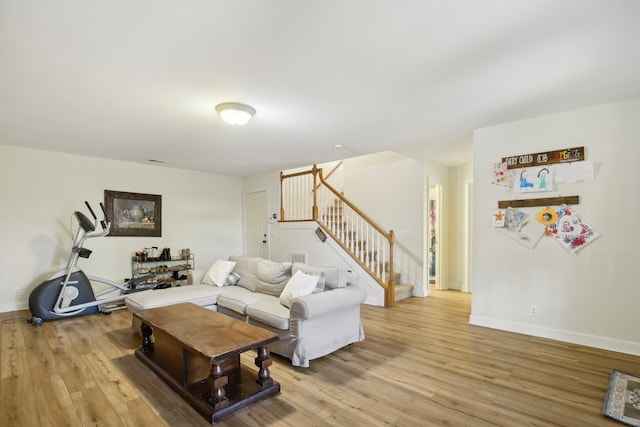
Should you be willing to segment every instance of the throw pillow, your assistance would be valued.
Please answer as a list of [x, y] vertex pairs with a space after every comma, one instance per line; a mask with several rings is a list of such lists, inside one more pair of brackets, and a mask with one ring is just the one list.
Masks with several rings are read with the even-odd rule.
[[237, 263], [233, 271], [240, 275], [240, 279], [237, 285], [245, 288], [253, 292], [256, 292], [256, 267], [257, 261], [261, 258], [240, 256], [231, 256], [227, 259]]
[[294, 299], [302, 296], [309, 295], [312, 293], [319, 279], [319, 276], [309, 275], [301, 271], [297, 271], [291, 278], [286, 285], [280, 296], [280, 303], [290, 309]]
[[236, 265], [234, 261], [218, 260], [211, 266], [205, 275], [202, 281], [203, 285], [204, 284], [214, 285], [219, 287], [224, 286], [224, 283], [228, 276]]
[[292, 273], [296, 273], [297, 271], [301, 271], [305, 273], [317, 275], [324, 274], [325, 278], [325, 284], [326, 288], [331, 289], [341, 288], [347, 286], [347, 273], [346, 269], [335, 267], [317, 267], [302, 263], [294, 263], [292, 267]]
[[278, 284], [282, 283], [284, 286], [291, 276], [291, 270], [292, 264], [289, 262], [273, 262], [275, 261], [260, 259], [256, 264], [256, 278], [262, 281], [273, 284]]
[[291, 275], [291, 262], [284, 262], [280, 263], [269, 260], [264, 260], [262, 259], [256, 262], [256, 292], [262, 293], [279, 297]]
[[230, 286], [237, 285], [240, 279], [240, 275], [233, 271], [227, 276], [222, 286]]
[[318, 277], [318, 281], [312, 293], [317, 293], [324, 292], [326, 279], [325, 278], [324, 273], [321, 273]]

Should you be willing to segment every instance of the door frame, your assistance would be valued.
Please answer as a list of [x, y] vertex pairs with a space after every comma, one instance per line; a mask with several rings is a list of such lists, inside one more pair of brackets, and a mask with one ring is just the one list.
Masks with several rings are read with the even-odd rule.
[[427, 175], [425, 188], [424, 207], [424, 216], [423, 221], [424, 225], [423, 240], [424, 244], [423, 263], [423, 291], [425, 296], [429, 294], [429, 277], [430, 255], [431, 244], [429, 219], [431, 199], [430, 189], [432, 185], [438, 186], [439, 190], [437, 210], [439, 217], [437, 217], [437, 228], [436, 235], [438, 236], [436, 260], [435, 264], [436, 272], [436, 289], [442, 289], [443, 274], [442, 273], [442, 259], [445, 253], [444, 247], [445, 247], [443, 236], [443, 216], [444, 206], [443, 202], [444, 196], [444, 185], [440, 179]]

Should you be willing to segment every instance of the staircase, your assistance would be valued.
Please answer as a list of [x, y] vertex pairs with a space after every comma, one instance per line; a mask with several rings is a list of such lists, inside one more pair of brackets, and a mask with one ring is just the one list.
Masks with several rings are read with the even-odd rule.
[[323, 230], [365, 271], [384, 289], [384, 307], [394, 306], [394, 302], [410, 297], [412, 293], [413, 285], [399, 283], [401, 273], [394, 271], [394, 230], [385, 231], [355, 206], [323, 178], [322, 171], [315, 166], [309, 171], [287, 175], [281, 174], [281, 198], [280, 221], [316, 221]]
[[[378, 252], [374, 250], [367, 250], [367, 240], [358, 239], [356, 231], [348, 231], [349, 227], [344, 215], [343, 216], [344, 208], [343, 210], [344, 203], [342, 199], [334, 198], [332, 202], [325, 207], [325, 211], [321, 216], [318, 222], [327, 226], [341, 241], [355, 255], [369, 262], [378, 264], [376, 269], [389, 273], [389, 262], [378, 262]], [[394, 301], [396, 302], [408, 298], [412, 296], [413, 285], [400, 283], [401, 272], [393, 272], [394, 292]]]

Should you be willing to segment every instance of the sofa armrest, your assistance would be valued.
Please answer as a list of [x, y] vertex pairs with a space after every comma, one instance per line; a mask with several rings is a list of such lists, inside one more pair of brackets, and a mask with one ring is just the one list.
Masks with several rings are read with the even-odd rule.
[[207, 272], [207, 270], [204, 270], [194, 269], [192, 270], [191, 271], [192, 282], [191, 284], [197, 285], [202, 284], [202, 283], [204, 276]]
[[353, 285], [349, 285], [343, 288], [334, 289], [301, 297], [294, 299], [291, 307], [290, 314], [291, 318], [305, 319], [337, 311], [362, 304], [366, 298], [366, 291], [358, 286]]

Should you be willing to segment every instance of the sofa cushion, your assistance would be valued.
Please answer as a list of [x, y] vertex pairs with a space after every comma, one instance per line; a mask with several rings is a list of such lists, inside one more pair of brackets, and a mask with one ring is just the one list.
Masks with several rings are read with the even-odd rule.
[[264, 293], [278, 297], [281, 293], [291, 276], [291, 270], [292, 264], [289, 262], [276, 262], [269, 260], [261, 260], [256, 261], [256, 292]]
[[255, 292], [256, 288], [256, 266], [257, 262], [260, 258], [240, 256], [231, 256], [227, 259], [230, 261], [237, 262], [233, 270], [240, 275], [240, 279], [236, 285], [240, 286]]
[[291, 276], [292, 263], [288, 262], [276, 262], [269, 260], [265, 260], [261, 259], [256, 262], [256, 277], [261, 280], [270, 283], [286, 283]]
[[209, 269], [202, 279], [202, 283], [210, 285], [223, 286], [228, 276], [232, 271], [237, 262], [225, 260], [217, 260]]
[[276, 297], [260, 293], [252, 292], [245, 289], [245, 292], [232, 293], [225, 295], [221, 295], [217, 300], [217, 305], [233, 311], [240, 314], [245, 315], [247, 306], [272, 299], [277, 299]]
[[312, 294], [319, 280], [320, 276], [307, 274], [301, 271], [297, 271], [287, 283], [279, 299], [280, 303], [284, 306], [290, 308], [294, 299], [303, 296]]
[[272, 299], [252, 304], [246, 307], [246, 313], [251, 319], [276, 328], [282, 330], [289, 330], [290, 310], [281, 304], [278, 299], [274, 298]]
[[302, 263], [294, 263], [292, 267], [292, 274], [295, 274], [298, 270], [310, 275], [319, 275], [324, 274], [325, 280], [325, 287], [329, 289], [333, 289], [345, 287], [347, 284], [347, 270], [337, 267], [322, 267], [312, 266]]
[[237, 287], [219, 287], [207, 285], [191, 285], [187, 286], [174, 287], [160, 290], [149, 290], [128, 294], [125, 300], [125, 304], [129, 310], [134, 312], [139, 310], [164, 306], [186, 302], [191, 302], [200, 306], [207, 306], [216, 304], [219, 296], [236, 292], [248, 292], [246, 289]]

